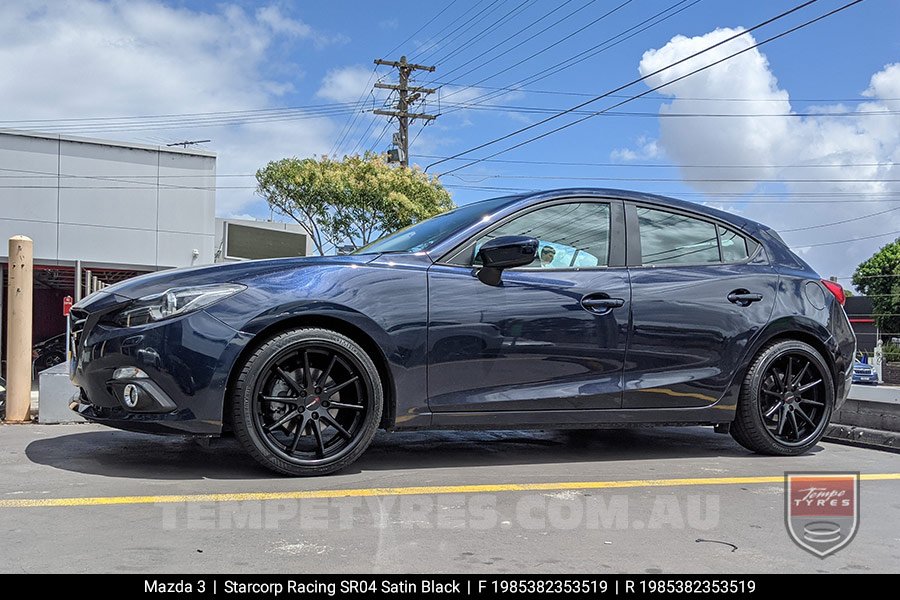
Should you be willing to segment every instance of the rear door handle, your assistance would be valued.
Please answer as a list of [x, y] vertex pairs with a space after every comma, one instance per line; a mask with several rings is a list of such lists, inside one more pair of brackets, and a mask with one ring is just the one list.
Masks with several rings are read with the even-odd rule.
[[728, 301], [743, 307], [748, 306], [754, 302], [761, 301], [763, 298], [762, 294], [756, 293], [752, 293], [744, 289], [739, 289], [733, 291], [726, 296]]
[[604, 294], [588, 295], [582, 298], [581, 303], [583, 308], [591, 312], [599, 314], [606, 314], [612, 311], [613, 309], [622, 307], [625, 303], [624, 299], [618, 298], [611, 298]]

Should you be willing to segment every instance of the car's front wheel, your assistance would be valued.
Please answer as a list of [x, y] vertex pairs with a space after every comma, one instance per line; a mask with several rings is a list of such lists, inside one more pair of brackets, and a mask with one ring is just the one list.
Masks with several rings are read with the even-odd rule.
[[298, 476], [321, 475], [340, 470], [356, 460], [371, 443], [381, 419], [383, 400], [383, 392], [378, 372], [372, 360], [356, 342], [334, 331], [316, 328], [300, 328], [281, 333], [262, 344], [245, 362], [236, 380], [233, 391], [233, 428], [243, 447], [261, 464], [279, 473]]
[[813, 447], [823, 436], [834, 406], [834, 386], [828, 365], [818, 351], [807, 343], [795, 340], [782, 340], [769, 345], [758, 354], [744, 379], [736, 416], [731, 428], [733, 438], [744, 447], [758, 453], [776, 455], [800, 455]]

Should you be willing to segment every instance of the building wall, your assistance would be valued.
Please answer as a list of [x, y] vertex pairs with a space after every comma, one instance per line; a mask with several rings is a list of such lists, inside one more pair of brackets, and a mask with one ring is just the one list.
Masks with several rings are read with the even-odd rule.
[[88, 265], [134, 267], [148, 270], [213, 262], [215, 237], [215, 155], [205, 152], [137, 145], [62, 136], [0, 131], [0, 242], [0, 261], [7, 256], [6, 239], [13, 235], [25, 234], [35, 241], [35, 262], [42, 264], [69, 265], [80, 259]]

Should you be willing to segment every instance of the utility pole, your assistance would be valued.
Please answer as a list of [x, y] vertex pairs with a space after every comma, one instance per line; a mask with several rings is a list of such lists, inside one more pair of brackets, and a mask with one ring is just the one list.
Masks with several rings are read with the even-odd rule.
[[394, 143], [399, 149], [399, 157], [389, 157], [389, 162], [400, 162], [402, 166], [409, 166], [409, 121], [419, 120], [428, 121], [434, 120], [438, 116], [421, 113], [410, 112], [410, 107], [429, 94], [435, 93], [436, 89], [420, 87], [409, 87], [409, 80], [413, 71], [420, 70], [434, 73], [436, 67], [416, 64], [407, 62], [406, 56], [401, 56], [400, 61], [390, 61], [379, 59], [374, 61], [376, 65], [388, 66], [398, 69], [399, 76], [397, 84], [385, 84], [378, 82], [374, 83], [374, 88], [398, 91], [398, 101], [394, 109], [390, 110], [377, 109], [372, 112], [377, 115], [396, 117], [399, 123], [399, 131], [394, 139]]

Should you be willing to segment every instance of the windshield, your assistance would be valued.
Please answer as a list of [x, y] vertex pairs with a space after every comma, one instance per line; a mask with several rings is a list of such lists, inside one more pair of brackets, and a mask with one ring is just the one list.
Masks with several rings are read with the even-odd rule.
[[501, 197], [469, 204], [436, 216], [403, 229], [382, 238], [354, 252], [353, 254], [399, 253], [424, 251], [456, 232], [490, 214], [499, 207], [508, 203], [516, 197]]

